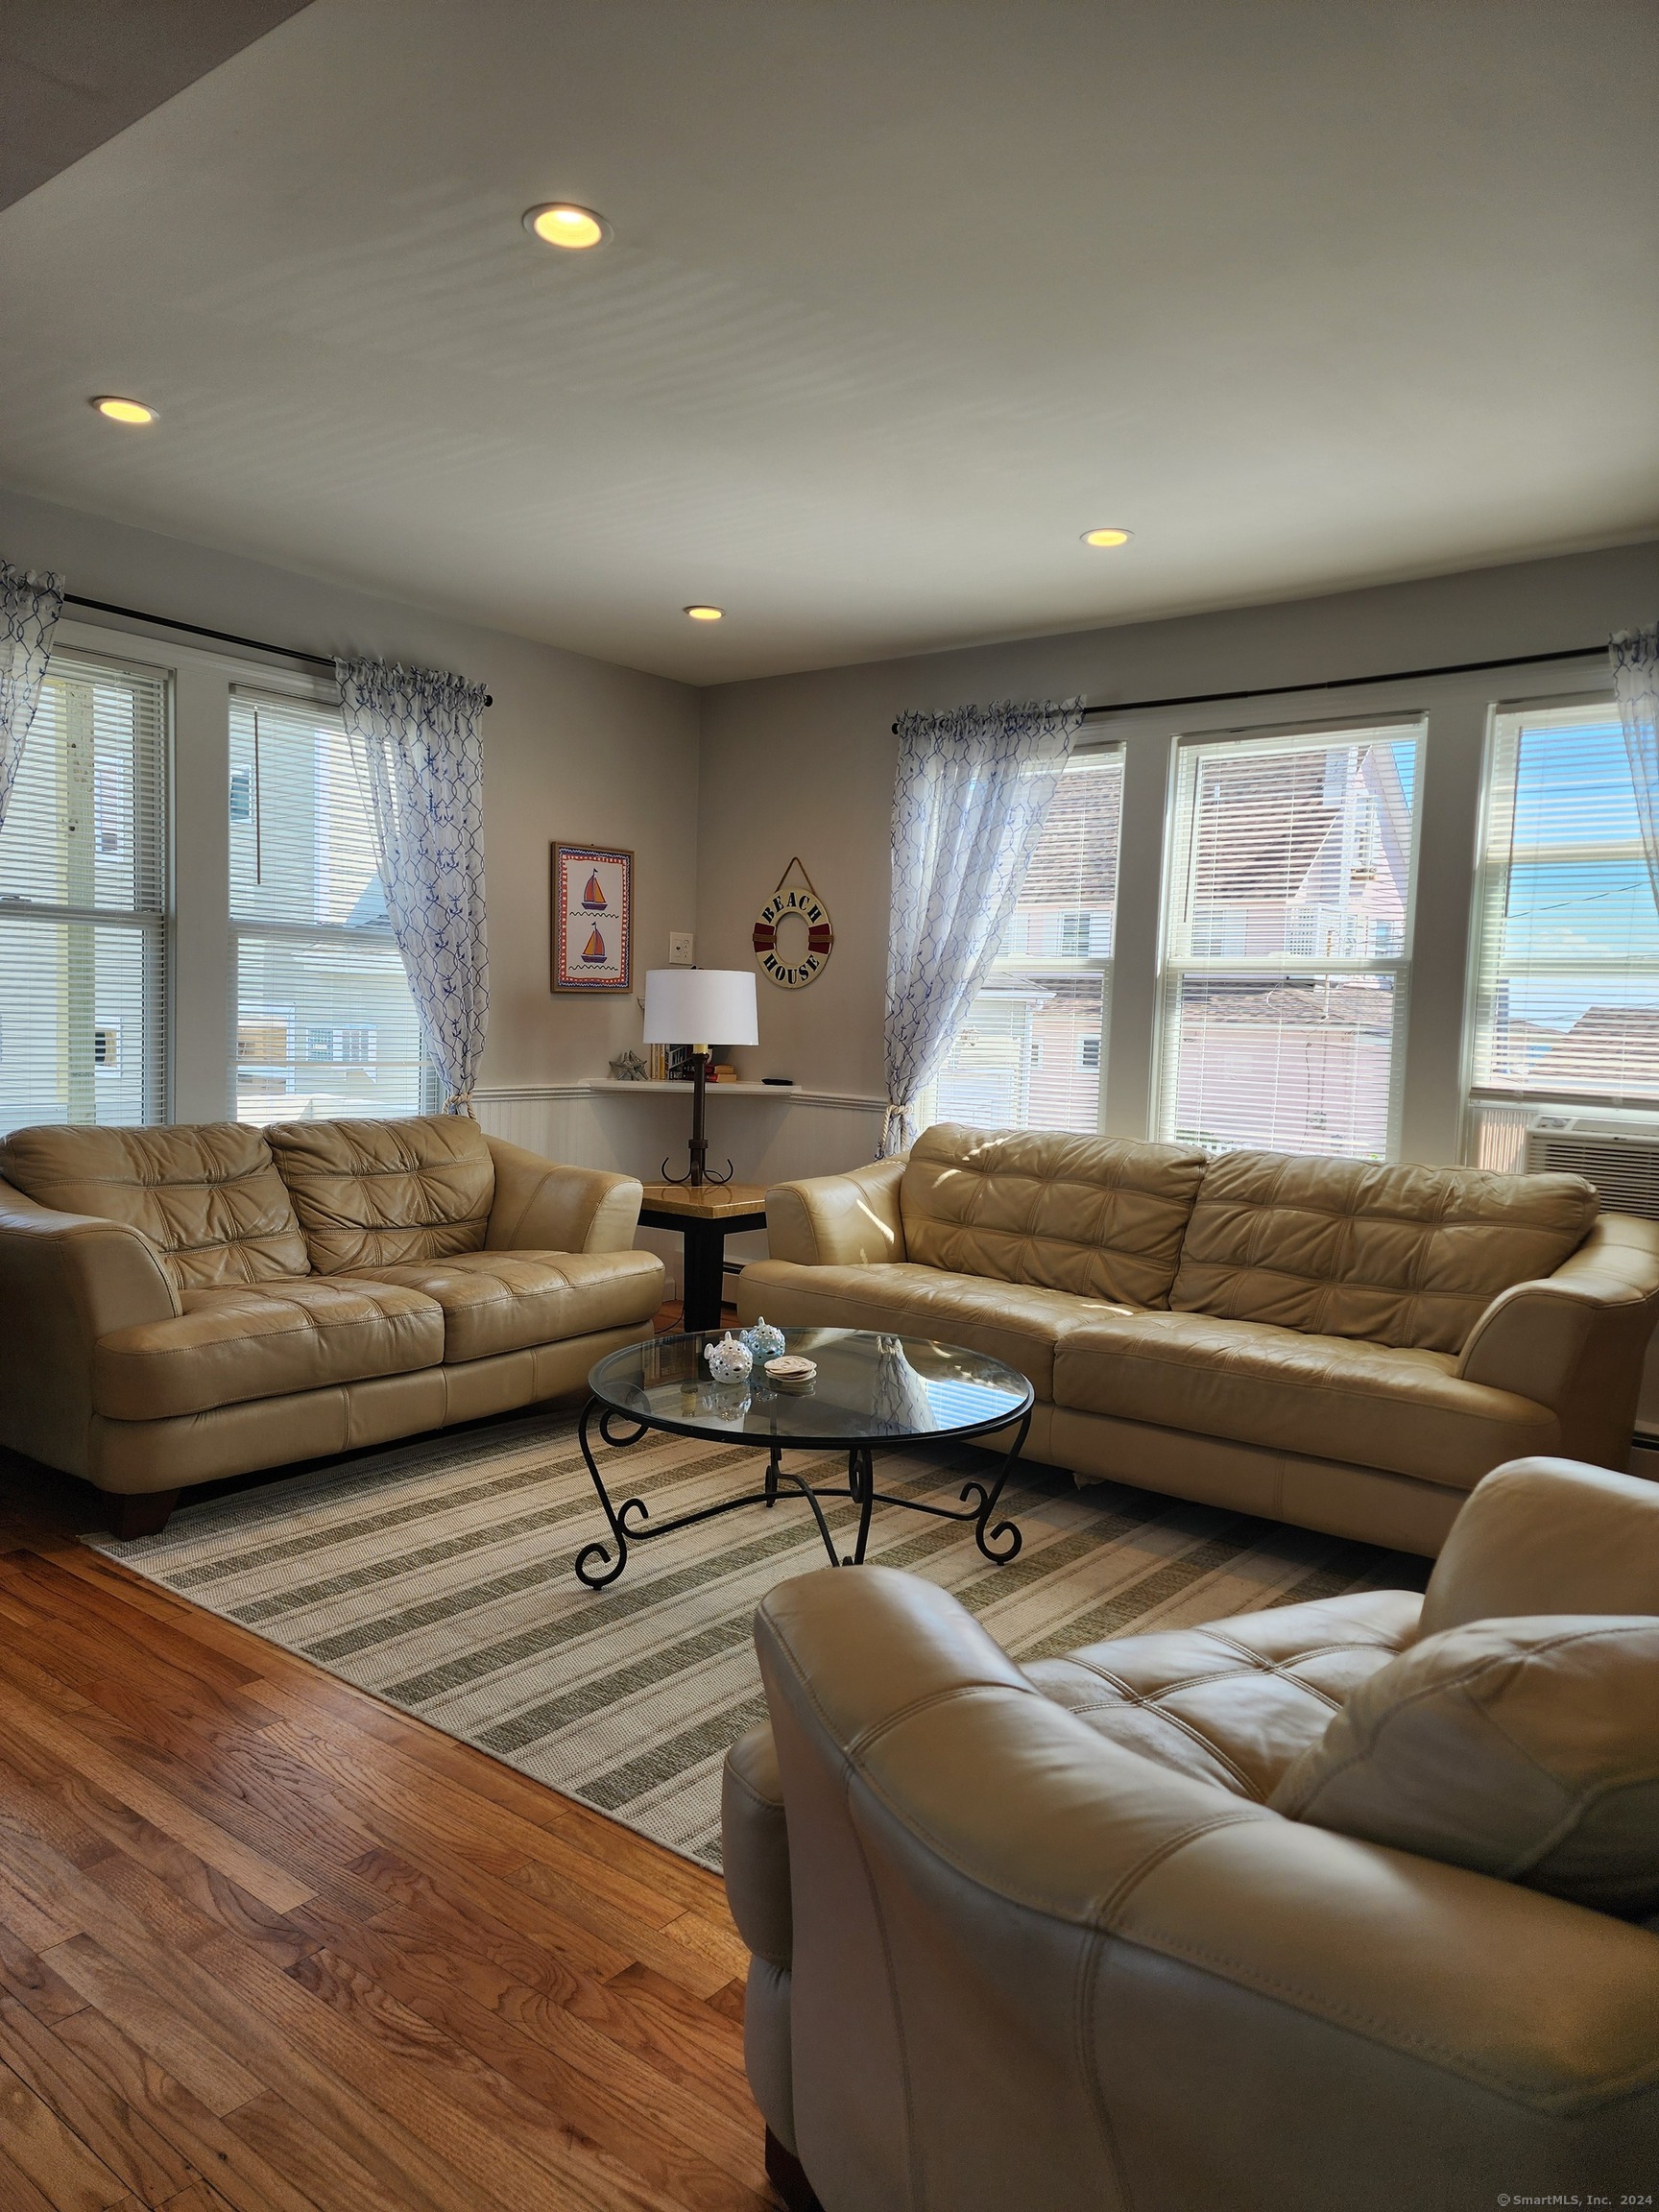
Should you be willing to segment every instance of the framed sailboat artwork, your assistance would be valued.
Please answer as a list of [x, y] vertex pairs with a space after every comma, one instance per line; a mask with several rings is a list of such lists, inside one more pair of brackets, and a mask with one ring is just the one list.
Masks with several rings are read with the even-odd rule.
[[633, 852], [583, 844], [554, 843], [551, 855], [552, 951], [551, 988], [554, 993], [626, 994], [632, 990]]

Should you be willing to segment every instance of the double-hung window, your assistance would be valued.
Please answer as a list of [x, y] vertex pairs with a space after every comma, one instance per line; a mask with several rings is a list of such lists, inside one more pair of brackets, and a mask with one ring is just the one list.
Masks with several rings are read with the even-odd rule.
[[1393, 1153], [1404, 1052], [1422, 723], [1257, 738], [1186, 741], [1178, 750], [1172, 840], [1166, 883], [1159, 1123], [1162, 1137], [1221, 1150], [1241, 1146], [1383, 1161]]
[[1099, 1128], [1105, 1033], [1109, 1010], [1122, 785], [1122, 749], [1116, 743], [1076, 752], [1061, 779], [1017, 907], [988, 977], [934, 1082], [930, 1118], [984, 1127], [1041, 1127], [1093, 1134]]
[[167, 679], [158, 671], [57, 652], [51, 658], [0, 835], [0, 1131], [34, 1123], [138, 1123], [165, 1118], [167, 988]]
[[1505, 1169], [1520, 1166], [1525, 1129], [1539, 1105], [1659, 1110], [1659, 886], [1644, 844], [1632, 774], [1617, 707], [1608, 702], [1501, 711], [1494, 717], [1477, 896], [1477, 949], [1472, 1061], [1476, 1157], [1481, 1164]]
[[377, 1118], [420, 1113], [433, 1105], [433, 1074], [423, 1057], [418, 1014], [389, 923], [366, 804], [338, 709], [237, 690], [230, 703], [228, 823], [236, 1003], [232, 1080], [235, 1114], [244, 1121], [360, 1116]]

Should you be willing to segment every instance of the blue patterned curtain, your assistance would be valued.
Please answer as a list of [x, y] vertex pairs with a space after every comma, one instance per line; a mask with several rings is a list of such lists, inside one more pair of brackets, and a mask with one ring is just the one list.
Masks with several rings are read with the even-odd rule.
[[1617, 634], [1609, 643], [1613, 679], [1635, 791], [1654, 904], [1659, 908], [1659, 623], [1638, 632]]
[[478, 725], [486, 692], [454, 675], [363, 661], [336, 660], [345, 724], [367, 800], [392, 927], [419, 1010], [424, 1040], [445, 1085], [445, 1112], [471, 1114], [470, 1095], [487, 1035], [489, 998], [482, 808], [483, 764]]
[[57, 574], [25, 572], [0, 559], [0, 822], [3, 826], [29, 731], [39, 700], [52, 637], [63, 604], [64, 581]]
[[892, 834], [892, 907], [885, 1024], [887, 1109], [881, 1154], [902, 1151], [914, 1139], [914, 1103], [944, 1059], [986, 975], [1014, 909], [1046, 816], [1081, 724], [1082, 700], [1060, 703], [1003, 704], [902, 716]]

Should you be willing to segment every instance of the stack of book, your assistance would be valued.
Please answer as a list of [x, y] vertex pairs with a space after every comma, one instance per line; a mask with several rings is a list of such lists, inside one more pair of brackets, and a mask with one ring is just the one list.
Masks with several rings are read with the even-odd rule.
[[672, 1045], [648, 1045], [645, 1048], [647, 1067], [647, 1079], [652, 1081], [674, 1080], [692, 1080], [692, 1054], [689, 1046]]

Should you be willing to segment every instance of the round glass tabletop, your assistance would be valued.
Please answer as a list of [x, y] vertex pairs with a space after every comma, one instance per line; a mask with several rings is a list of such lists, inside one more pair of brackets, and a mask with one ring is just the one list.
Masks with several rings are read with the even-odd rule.
[[757, 1365], [743, 1382], [722, 1382], [710, 1378], [702, 1354], [726, 1332], [664, 1336], [613, 1353], [594, 1365], [589, 1379], [590, 1392], [606, 1407], [669, 1432], [778, 1445], [849, 1445], [989, 1433], [1021, 1419], [1035, 1397], [1028, 1379], [999, 1360], [955, 1346], [915, 1337], [840, 1329], [801, 1329], [785, 1331], [787, 1351], [817, 1362], [817, 1378], [805, 1393], [775, 1389]]

